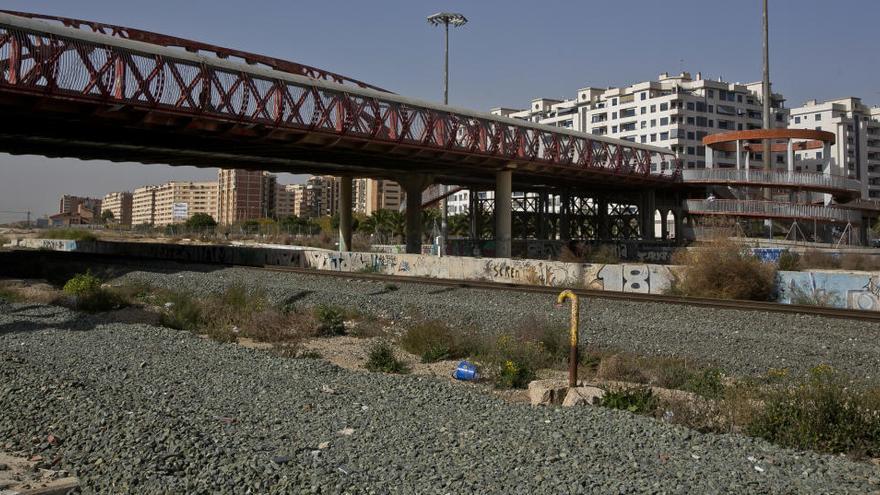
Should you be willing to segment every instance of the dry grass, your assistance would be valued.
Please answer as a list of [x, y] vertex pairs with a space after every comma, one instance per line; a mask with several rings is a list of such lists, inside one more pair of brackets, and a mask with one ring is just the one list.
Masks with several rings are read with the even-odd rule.
[[684, 265], [688, 267], [683, 277], [675, 281], [670, 292], [689, 297], [699, 297], [764, 301], [770, 300], [774, 292], [776, 277], [776, 266], [771, 263], [764, 263], [734, 242], [723, 239], [718, 239], [699, 249], [683, 250], [677, 252], [673, 258], [673, 264]]

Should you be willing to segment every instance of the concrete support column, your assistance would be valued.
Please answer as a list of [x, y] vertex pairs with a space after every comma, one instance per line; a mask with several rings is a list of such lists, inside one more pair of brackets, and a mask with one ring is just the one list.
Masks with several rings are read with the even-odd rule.
[[353, 188], [353, 179], [349, 176], [342, 176], [340, 180], [339, 215], [339, 226], [338, 230], [339, 236], [339, 251], [351, 251], [352, 245], [352, 232]]
[[677, 245], [682, 245], [684, 242], [684, 235], [683, 231], [684, 223], [684, 213], [681, 207], [673, 209], [674, 221], [674, 233]]
[[714, 160], [714, 153], [712, 148], [708, 146], [705, 147], [706, 168], [709, 169], [713, 168]]
[[745, 162], [746, 178], [748, 181], [750, 174], [750, 166], [751, 152], [747, 150], [745, 154]]
[[787, 144], [787, 163], [788, 171], [790, 174], [794, 172], [794, 149], [793, 144], [794, 144], [792, 139], [788, 139]]
[[425, 188], [430, 182], [425, 176], [409, 176], [398, 182], [404, 187], [406, 194], [405, 227], [406, 253], [411, 254], [421, 254], [422, 235], [421, 214], [422, 193]]
[[565, 242], [571, 241], [570, 216], [570, 211], [571, 207], [570, 203], [571, 199], [568, 191], [563, 191], [560, 196], [559, 223], [559, 239]]
[[495, 207], [496, 227], [495, 237], [496, 249], [496, 257], [503, 258], [507, 258], [511, 257], [512, 249], [511, 242], [512, 220], [512, 170], [504, 170], [496, 173]]
[[474, 189], [470, 189], [468, 192], [469, 204], [470, 238], [473, 241], [478, 241], [480, 237], [479, 227], [480, 223], [480, 207], [478, 191]]
[[832, 174], [831, 173], [831, 166], [832, 162], [831, 153], [831, 145], [827, 142], [823, 142], [823, 152], [822, 156], [823, 162], [823, 172], [828, 175]]
[[741, 140], [736, 140], [736, 170], [740, 170], [742, 166], [742, 149]]

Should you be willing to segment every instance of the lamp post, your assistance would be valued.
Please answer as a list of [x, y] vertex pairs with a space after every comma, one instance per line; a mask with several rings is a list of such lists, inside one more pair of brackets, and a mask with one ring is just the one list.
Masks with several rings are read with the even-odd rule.
[[[448, 105], [449, 71], [449, 26], [458, 27], [465, 25], [468, 21], [466, 17], [459, 13], [443, 12], [439, 12], [427, 17], [427, 22], [433, 26], [444, 26], [444, 32], [444, 105]], [[443, 198], [440, 203], [441, 217], [441, 236], [439, 248], [441, 255], [445, 254], [445, 248], [448, 235], [448, 213], [446, 193], [447, 193], [447, 185], [441, 186], [441, 194]]]

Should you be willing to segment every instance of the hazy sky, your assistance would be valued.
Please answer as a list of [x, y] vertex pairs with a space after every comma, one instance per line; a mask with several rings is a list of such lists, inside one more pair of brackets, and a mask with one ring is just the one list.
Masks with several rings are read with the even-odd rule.
[[[297, 61], [342, 73], [410, 97], [442, 101], [442, 33], [425, 22], [426, 15], [442, 10], [463, 12], [471, 22], [451, 34], [450, 103], [483, 111], [495, 106], [522, 107], [535, 97], [569, 98], [582, 86], [624, 85], [650, 79], [663, 72], [701, 71], [705, 77], [747, 82], [761, 79], [760, 0], [630, 0], [626, 2], [541, 0], [422, 1], [404, 0], [297, 1], [155, 0], [138, 2], [114, 0], [2, 0], [0, 8], [75, 17], [140, 28]], [[880, 104], [880, 0], [770, 0], [771, 40], [771, 74], [775, 90], [783, 93], [792, 107], [807, 100], [857, 96], [870, 105]], [[170, 180], [215, 179], [215, 169], [58, 160], [0, 155], [0, 211], [31, 210], [37, 215], [56, 212], [58, 197], [63, 193], [100, 196], [107, 192]], [[16, 215], [0, 213], [0, 223]], [[294, 182], [290, 175], [281, 182]]]

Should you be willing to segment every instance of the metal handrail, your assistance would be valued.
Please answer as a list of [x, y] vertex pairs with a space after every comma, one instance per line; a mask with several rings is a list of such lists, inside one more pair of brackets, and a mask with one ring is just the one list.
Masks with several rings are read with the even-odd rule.
[[860, 181], [843, 176], [818, 173], [800, 172], [774, 171], [736, 169], [708, 168], [706, 169], [688, 169], [682, 171], [683, 182], [725, 182], [771, 184], [776, 184], [784, 186], [812, 187], [826, 189], [836, 189], [852, 191], [861, 191]]
[[696, 214], [714, 214], [744, 216], [786, 218], [799, 218], [820, 220], [845, 223], [861, 223], [861, 214], [855, 211], [827, 206], [823, 206], [755, 200], [726, 200], [690, 199], [685, 201], [685, 207], [688, 212]]

